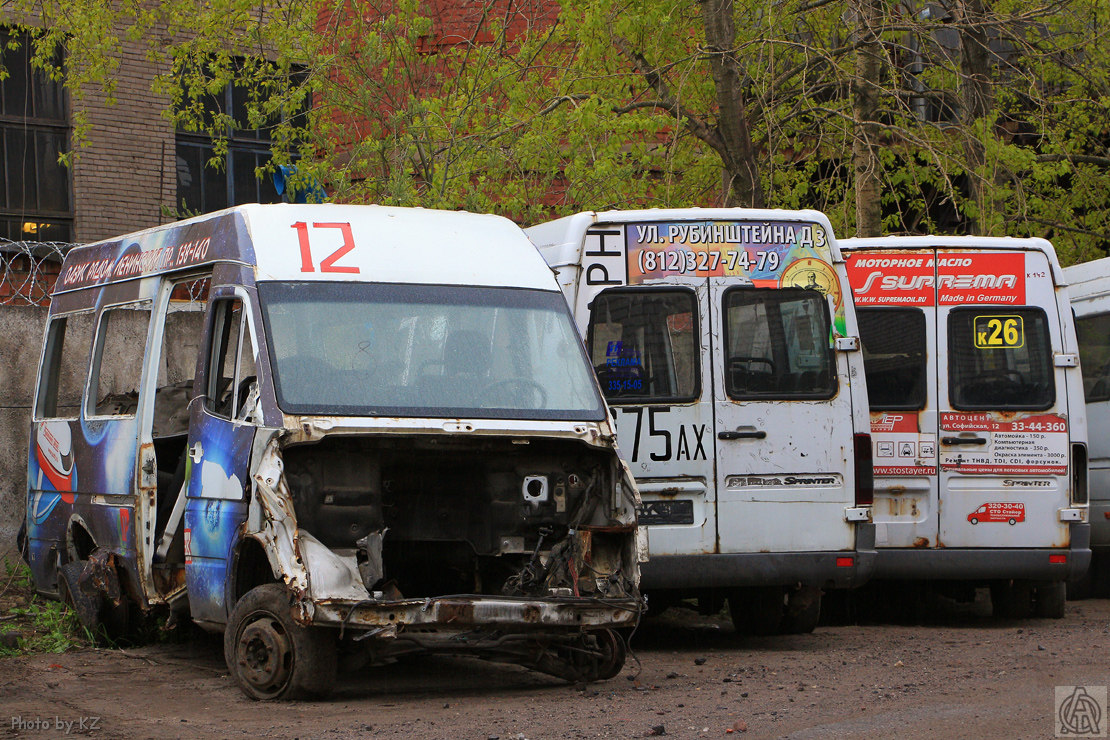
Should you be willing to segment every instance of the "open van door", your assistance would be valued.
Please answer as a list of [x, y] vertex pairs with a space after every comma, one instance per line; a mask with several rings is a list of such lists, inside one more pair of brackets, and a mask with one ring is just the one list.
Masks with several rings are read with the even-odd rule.
[[187, 451], [189, 470], [185, 516], [186, 579], [191, 616], [201, 622], [225, 623], [235, 596], [227, 591], [235, 584], [228, 572], [231, 555], [247, 512], [251, 453], [257, 429], [253, 413], [258, 398], [255, 347], [251, 329], [250, 306], [244, 290], [227, 287], [215, 289], [209, 307], [200, 383], [191, 406], [189, 439]]

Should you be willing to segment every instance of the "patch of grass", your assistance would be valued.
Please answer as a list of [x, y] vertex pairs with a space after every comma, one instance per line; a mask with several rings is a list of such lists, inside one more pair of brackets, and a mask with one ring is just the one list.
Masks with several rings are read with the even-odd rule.
[[45, 600], [34, 592], [29, 568], [24, 563], [8, 559], [4, 564], [4, 575], [0, 577], [0, 640], [7, 633], [16, 633], [18, 637], [14, 646], [6, 642], [0, 642], [0, 656], [6, 656], [39, 653], [61, 653], [73, 648], [88, 646], [92, 641], [88, 632], [80, 623], [74, 611], [61, 602]]

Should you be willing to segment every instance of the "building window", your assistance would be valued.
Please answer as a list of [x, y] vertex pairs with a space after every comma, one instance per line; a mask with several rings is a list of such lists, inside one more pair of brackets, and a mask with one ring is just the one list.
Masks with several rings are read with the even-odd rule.
[[[0, 27], [0, 62], [9, 75], [0, 82], [0, 237], [15, 241], [72, 241], [73, 220], [70, 173], [58, 160], [68, 149], [69, 131], [68, 101], [62, 82], [53, 80], [44, 72], [33, 68], [30, 33]], [[51, 63], [60, 70], [63, 60], [59, 49]]]
[[[254, 128], [246, 128], [250, 99], [247, 87], [229, 82], [222, 91], [204, 96], [203, 101], [205, 130], [186, 130], [194, 127], [179, 125], [176, 136], [177, 206], [184, 215], [209, 212], [244, 203], [273, 203], [282, 201], [271, 176], [258, 177], [255, 172], [270, 161], [273, 124]], [[227, 145], [226, 152], [218, 155], [214, 139], [209, 133], [214, 121], [231, 119], [234, 123], [224, 133]]]

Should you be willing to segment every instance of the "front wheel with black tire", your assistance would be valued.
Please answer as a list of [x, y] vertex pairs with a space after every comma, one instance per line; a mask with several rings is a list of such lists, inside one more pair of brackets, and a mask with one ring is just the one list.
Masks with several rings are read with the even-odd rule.
[[224, 651], [227, 667], [247, 697], [258, 700], [280, 700], [324, 698], [333, 689], [336, 676], [337, 651], [334, 637], [327, 630], [302, 626], [293, 619], [289, 593], [282, 584], [266, 584], [254, 588], [239, 600], [231, 613], [224, 637]]
[[627, 652], [625, 639], [613, 629], [598, 630], [593, 633], [601, 652], [601, 656], [597, 661], [596, 666], [592, 672], [596, 675], [589, 676], [590, 680], [607, 680], [619, 675], [625, 663]]

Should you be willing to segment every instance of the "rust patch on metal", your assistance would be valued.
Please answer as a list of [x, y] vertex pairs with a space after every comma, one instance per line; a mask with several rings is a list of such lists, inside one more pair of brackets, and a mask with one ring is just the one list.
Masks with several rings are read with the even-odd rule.
[[440, 602], [437, 606], [437, 616], [439, 621], [445, 624], [462, 623], [468, 624], [474, 622], [474, 605], [470, 602]]
[[605, 525], [580, 525], [578, 528], [579, 531], [585, 531], [597, 533], [627, 533], [636, 531], [636, 524]]
[[917, 548], [926, 548], [929, 546], [929, 542], [928, 538], [924, 537], [919, 537], [914, 540], [912, 547]]

